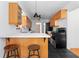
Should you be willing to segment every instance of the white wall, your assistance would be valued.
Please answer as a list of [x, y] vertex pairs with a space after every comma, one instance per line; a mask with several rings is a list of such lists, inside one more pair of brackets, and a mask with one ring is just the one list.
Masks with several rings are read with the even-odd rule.
[[58, 20], [58, 23], [59, 27], [67, 27], [67, 16], [66, 18]]
[[3, 3], [1, 0], [0, 5], [0, 37], [2, 33], [2, 35], [6, 34], [4, 35], [11, 33], [12, 32], [16, 32], [16, 27], [13, 25], [9, 25], [9, 6], [7, 1], [3, 1]]
[[[0, 2], [0, 33], [1, 35], [3, 31], [5, 33], [8, 29], [8, 2]], [[5, 40], [0, 38], [0, 58], [2, 58], [4, 53], [4, 49], [3, 49], [5, 45]]]
[[79, 8], [70, 12], [68, 12], [68, 19], [67, 24], [68, 22], [67, 31], [67, 48], [79, 48]]
[[6, 30], [8, 30], [7, 26], [8, 28], [8, 2], [0, 2], [0, 34], [2, 32], [6, 32]]
[[0, 58], [3, 58], [4, 52], [5, 40], [6, 39], [1, 39], [0, 37]]

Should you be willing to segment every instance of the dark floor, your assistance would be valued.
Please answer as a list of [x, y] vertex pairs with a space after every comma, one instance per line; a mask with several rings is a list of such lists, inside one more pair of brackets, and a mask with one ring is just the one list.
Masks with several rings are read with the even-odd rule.
[[58, 49], [54, 48], [49, 42], [49, 46], [48, 57], [51, 58], [78, 58], [78, 57], [68, 50], [66, 49]]

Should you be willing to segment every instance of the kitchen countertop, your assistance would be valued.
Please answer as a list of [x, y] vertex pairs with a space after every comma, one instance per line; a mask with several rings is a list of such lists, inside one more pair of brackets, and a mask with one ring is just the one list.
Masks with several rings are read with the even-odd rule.
[[12, 34], [5, 37], [7, 37], [16, 38], [14, 37], [19, 38], [50, 38], [50, 36], [46, 34], [42, 33], [18, 33], [16, 34]]
[[46, 34], [42, 33], [16, 33], [18, 34], [14, 33], [13, 34], [5, 35], [1, 35], [0, 37], [3, 38], [9, 38], [7, 37], [14, 38], [50, 38], [50, 36]]
[[12, 32], [14, 33], [3, 33], [1, 34], [0, 32], [0, 38], [9, 38], [7, 37], [12, 38], [49, 38], [51, 37], [47, 34], [41, 33], [18, 33]]
[[16, 38], [49, 38], [51, 37], [47, 34], [43, 33], [36, 33], [32, 32], [34, 33], [29, 32], [25, 33], [20, 32], [20, 30], [16, 30], [15, 26], [10, 26], [6, 28], [9, 28], [1, 31], [0, 32], [0, 38], [9, 38], [7, 37]]

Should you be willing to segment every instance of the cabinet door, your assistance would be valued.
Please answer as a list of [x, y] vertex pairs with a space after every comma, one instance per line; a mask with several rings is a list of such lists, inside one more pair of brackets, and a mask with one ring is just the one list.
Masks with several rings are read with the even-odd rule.
[[10, 3], [9, 6], [9, 24], [15, 24], [17, 17], [16, 9], [16, 5], [12, 3]]
[[13, 6], [10, 2], [9, 7], [9, 24], [12, 24], [13, 22]]
[[16, 3], [9, 3], [9, 24], [19, 25], [17, 24], [21, 23], [21, 12], [19, 12], [18, 7]]
[[18, 11], [18, 23], [19, 25], [22, 24], [22, 17], [20, 13]]
[[22, 26], [26, 26], [27, 24], [26, 16], [22, 16]]

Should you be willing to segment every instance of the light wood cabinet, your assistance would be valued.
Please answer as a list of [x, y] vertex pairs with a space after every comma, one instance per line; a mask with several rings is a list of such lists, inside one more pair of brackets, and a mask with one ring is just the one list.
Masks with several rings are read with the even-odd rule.
[[21, 10], [20, 6], [16, 3], [9, 3], [9, 24], [11, 25], [12, 24], [16, 25], [21, 24], [22, 20], [21, 22], [22, 15], [21, 17]]
[[62, 9], [61, 12], [61, 19], [67, 17], [67, 9]]
[[67, 16], [67, 9], [63, 9], [59, 11], [55, 14], [55, 15], [51, 17], [50, 22], [50, 26], [53, 27], [51, 26], [56, 26], [56, 21], [64, 18]]
[[32, 44], [36, 44], [40, 45], [40, 50], [39, 54], [40, 52], [40, 57], [43, 58], [48, 58], [48, 41], [47, 37], [44, 43], [44, 38], [8, 38], [11, 40], [5, 44], [7, 45], [14, 44], [18, 44], [20, 49], [19, 53], [20, 51], [20, 57], [23, 58], [28, 57], [28, 50], [29, 52], [28, 47], [28, 46]]
[[26, 21], [27, 23], [26, 16], [22, 16], [22, 26], [26, 26], [27, 25]]
[[26, 27], [31, 28], [32, 24], [31, 20], [27, 17], [29, 16], [22, 16], [22, 26], [28, 26]]
[[32, 26], [32, 22], [27, 16], [28, 22], [27, 20], [28, 24], [28, 27], [31, 28]]

